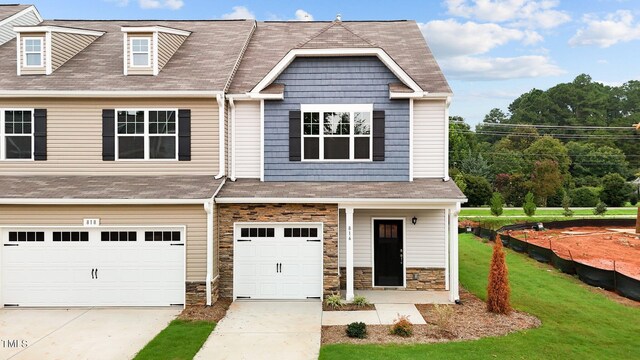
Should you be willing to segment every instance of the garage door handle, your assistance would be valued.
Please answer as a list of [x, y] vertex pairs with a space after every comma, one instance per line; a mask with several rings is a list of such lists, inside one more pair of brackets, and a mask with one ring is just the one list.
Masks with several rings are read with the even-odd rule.
[[96, 267], [95, 272], [95, 279], [98, 279], [98, 270]]
[[95, 279], [95, 274], [94, 276], [95, 272], [95, 269], [92, 269], [91, 272], [92, 279]]

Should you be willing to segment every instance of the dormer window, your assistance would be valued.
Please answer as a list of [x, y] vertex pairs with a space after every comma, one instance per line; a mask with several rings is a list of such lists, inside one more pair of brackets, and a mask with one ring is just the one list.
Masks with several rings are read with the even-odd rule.
[[132, 66], [137, 67], [151, 67], [151, 59], [150, 38], [142, 38], [132, 37], [131, 42]]
[[24, 47], [25, 51], [24, 62], [24, 66], [29, 67], [43, 67], [43, 38], [39, 37], [24, 37]]

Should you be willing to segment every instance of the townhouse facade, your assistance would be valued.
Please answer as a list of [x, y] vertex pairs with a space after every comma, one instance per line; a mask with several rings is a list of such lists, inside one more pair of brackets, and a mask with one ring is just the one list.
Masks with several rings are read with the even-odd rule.
[[[452, 93], [417, 26], [413, 21], [322, 22], [190, 21], [87, 21], [41, 20], [39, 13], [31, 23], [9, 24], [14, 36], [0, 46], [0, 104], [0, 253], [0, 304], [7, 306], [151, 306], [211, 304], [221, 297], [237, 299], [312, 299], [343, 291], [347, 300], [362, 289], [448, 290], [452, 301], [458, 300], [457, 213], [465, 198], [448, 175], [448, 106]], [[0, 13], [14, 13], [36, 8], [0, 6]]]

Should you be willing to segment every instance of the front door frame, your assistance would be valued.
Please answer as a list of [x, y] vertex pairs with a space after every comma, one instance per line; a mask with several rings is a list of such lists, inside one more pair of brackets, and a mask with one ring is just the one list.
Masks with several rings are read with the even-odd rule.
[[371, 217], [371, 243], [370, 241], [371, 248], [371, 267], [372, 271], [371, 275], [372, 279], [372, 284], [371, 282], [373, 288], [379, 287], [380, 288], [394, 288], [394, 286], [377, 286], [375, 283], [375, 221], [394, 220], [401, 220], [403, 225], [402, 238], [402, 248], [403, 264], [402, 277], [403, 281], [401, 286], [395, 286], [395, 288], [406, 288], [406, 265], [407, 261], [406, 256], [406, 217]]

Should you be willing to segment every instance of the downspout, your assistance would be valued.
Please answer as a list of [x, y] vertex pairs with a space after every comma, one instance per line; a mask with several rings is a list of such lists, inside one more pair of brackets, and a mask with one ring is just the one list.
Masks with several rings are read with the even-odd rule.
[[225, 103], [224, 94], [217, 94], [216, 97], [219, 109], [219, 170], [218, 175], [215, 176], [215, 179], [219, 179], [225, 176], [225, 140], [226, 136], [225, 127]]
[[206, 306], [212, 306], [212, 298], [211, 296], [213, 276], [213, 254], [214, 232], [213, 214], [215, 201], [215, 198], [225, 183], [226, 179], [223, 179], [221, 183], [216, 190], [211, 199], [204, 203], [204, 208], [207, 215], [207, 240], [206, 238], [207, 245], [206, 247], [207, 251], [206, 262], [207, 260], [206, 269]]
[[236, 166], [235, 162], [236, 158], [236, 138], [235, 105], [233, 97], [228, 97], [229, 105], [231, 113], [230, 115], [231, 133], [231, 148], [229, 156], [230, 156], [230, 172], [231, 172], [230, 176], [232, 181], [236, 181]]

